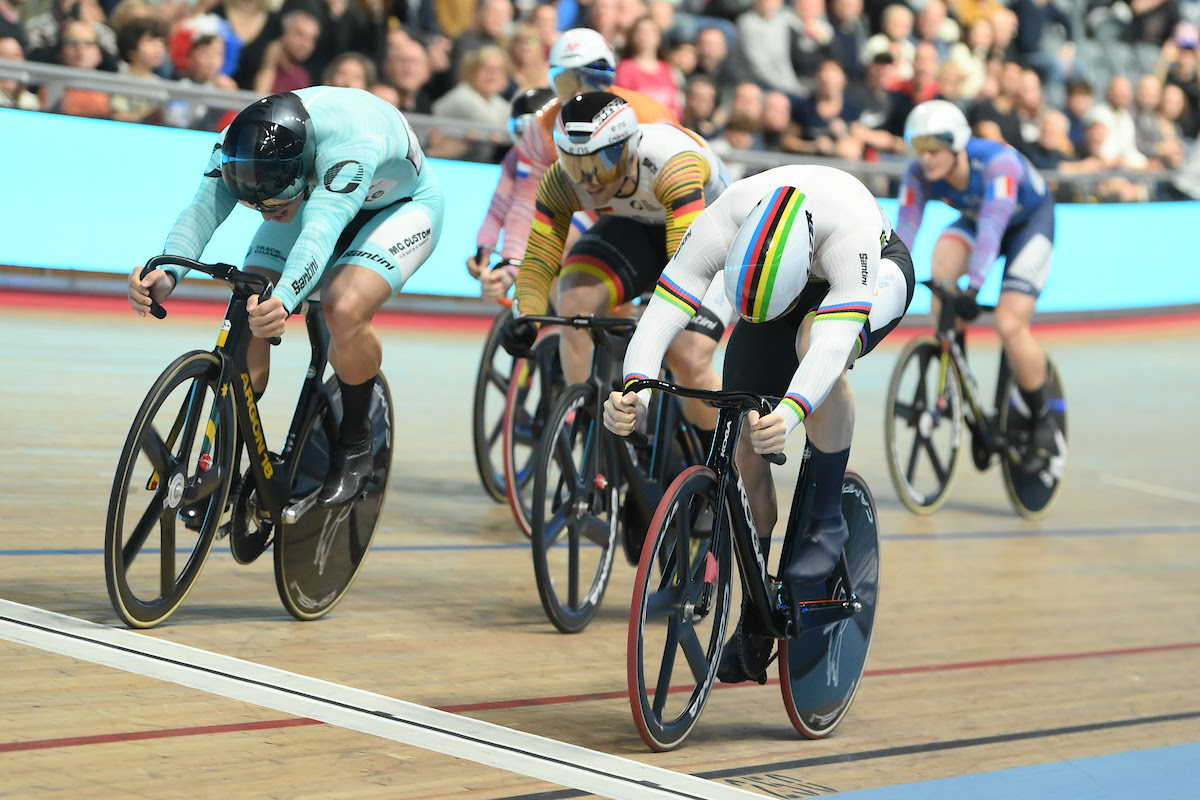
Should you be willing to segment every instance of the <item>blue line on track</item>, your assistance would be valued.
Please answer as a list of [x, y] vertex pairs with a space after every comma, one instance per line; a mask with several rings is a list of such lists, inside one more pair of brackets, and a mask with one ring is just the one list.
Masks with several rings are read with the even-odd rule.
[[[1107, 536], [1176, 535], [1192, 535], [1200, 533], [1200, 527], [1193, 525], [1163, 525], [1157, 526], [1075, 529], [1006, 530], [895, 534], [881, 536], [885, 541], [913, 541], [936, 540], [942, 541], [994, 539], [1047, 538], [1065, 538]], [[498, 550], [526, 550], [530, 545], [526, 542], [506, 544], [391, 545], [374, 545], [371, 551], [396, 552]], [[53, 549], [0, 549], [0, 556], [46, 556], [103, 555], [103, 548], [57, 548]], [[157, 549], [147, 548], [144, 552], [155, 553]]]

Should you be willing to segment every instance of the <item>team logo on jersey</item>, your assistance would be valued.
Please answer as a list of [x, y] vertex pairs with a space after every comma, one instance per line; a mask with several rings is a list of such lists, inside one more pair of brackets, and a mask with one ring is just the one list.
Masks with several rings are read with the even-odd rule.
[[649, 170], [652, 175], [657, 174], [658, 170], [657, 165], [648, 157], [644, 157], [642, 161], [642, 166]]
[[342, 194], [350, 194], [360, 187], [365, 176], [365, 170], [362, 164], [353, 160], [345, 160], [335, 164], [326, 171], [323, 178], [324, 187], [329, 191]]

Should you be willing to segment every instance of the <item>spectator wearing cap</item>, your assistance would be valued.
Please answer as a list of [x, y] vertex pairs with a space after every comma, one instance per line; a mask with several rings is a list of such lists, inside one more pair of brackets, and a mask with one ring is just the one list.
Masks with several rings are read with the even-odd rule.
[[908, 81], [912, 76], [912, 63], [915, 52], [915, 46], [912, 40], [914, 17], [912, 10], [906, 5], [899, 3], [893, 3], [884, 10], [881, 22], [881, 31], [868, 38], [862, 54], [864, 62], [869, 62], [876, 54], [886, 51], [892, 55], [897, 81]]
[[869, 158], [874, 154], [904, 154], [906, 147], [903, 137], [905, 117], [899, 99], [891, 89], [895, 82], [895, 66], [891, 52], [884, 51], [875, 54], [867, 65], [864, 80], [848, 89], [848, 94], [862, 109], [858, 121], [851, 125], [853, 134], [858, 138]]
[[[217, 33], [197, 33], [189, 43], [186, 60], [182, 66], [180, 82], [232, 91], [237, 89], [236, 83], [222, 71], [225, 60], [225, 39]], [[165, 111], [167, 124], [176, 127], [204, 130], [215, 130], [224, 113], [222, 109], [211, 109], [203, 104], [183, 100], [169, 103]]]

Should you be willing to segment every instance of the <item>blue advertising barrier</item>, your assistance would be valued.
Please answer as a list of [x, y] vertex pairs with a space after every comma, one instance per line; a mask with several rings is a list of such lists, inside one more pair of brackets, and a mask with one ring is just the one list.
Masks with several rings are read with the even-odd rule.
[[[0, 264], [84, 271], [125, 273], [161, 250], [168, 230], [194, 193], [214, 141], [214, 134], [3, 109], [0, 113], [0, 143], [6, 159], [4, 189], [0, 194]], [[1200, 202], [1058, 206], [1054, 264], [1038, 310], [1060, 312], [1127, 309], [1200, 304], [1200, 284], [1191, 274], [1190, 231], [1200, 217]], [[403, 289], [408, 293], [449, 296], [478, 296], [478, 284], [465, 271], [464, 260], [475, 251], [475, 237], [500, 174], [497, 166], [430, 159], [447, 193], [445, 222], [439, 247]], [[240, 265], [248, 242], [261, 216], [240, 206], [218, 231], [202, 257]], [[927, 277], [930, 252], [939, 232], [957, 217], [956, 212], [932, 202], [913, 251], [918, 277]], [[980, 299], [992, 303], [998, 292], [1001, 267], [993, 269]], [[911, 311], [928, 310], [928, 292], [919, 289]], [[882, 206], [895, 220], [897, 201], [884, 198]]]

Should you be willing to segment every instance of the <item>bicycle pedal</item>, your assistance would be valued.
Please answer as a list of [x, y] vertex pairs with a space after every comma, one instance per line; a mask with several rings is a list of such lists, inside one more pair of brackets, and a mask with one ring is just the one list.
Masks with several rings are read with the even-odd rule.
[[230, 521], [219, 526], [216, 535], [216, 540], [222, 540], [228, 537], [232, 530], [232, 522]]

